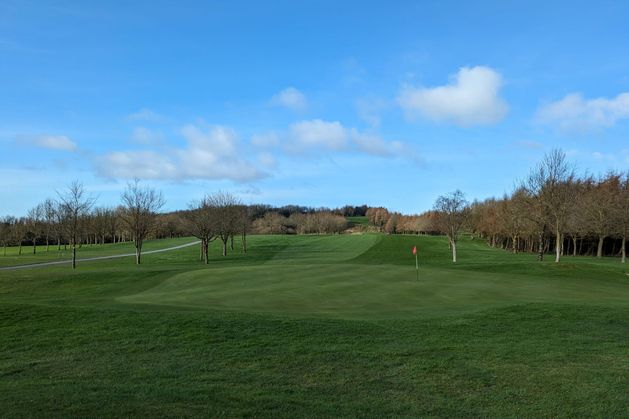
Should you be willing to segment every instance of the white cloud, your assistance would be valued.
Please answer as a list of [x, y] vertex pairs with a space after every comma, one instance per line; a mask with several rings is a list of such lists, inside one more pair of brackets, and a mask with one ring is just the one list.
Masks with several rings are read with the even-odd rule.
[[188, 124], [181, 129], [181, 133], [187, 140], [191, 149], [202, 151], [207, 151], [219, 156], [235, 157], [238, 140], [237, 136], [234, 130], [228, 127], [222, 126], [215, 126], [205, 131], [193, 124]]
[[112, 152], [106, 155], [101, 161], [99, 167], [100, 173], [106, 177], [128, 179], [136, 177], [143, 179], [166, 179], [178, 177], [178, 170], [176, 166], [170, 159], [159, 153], [151, 151], [126, 151], [124, 152]]
[[334, 150], [340, 150], [346, 147], [348, 139], [348, 132], [339, 121], [330, 122], [317, 119], [302, 121], [292, 124], [289, 129], [289, 134], [291, 141], [288, 147], [296, 151], [314, 148]]
[[614, 99], [600, 98], [586, 100], [578, 93], [567, 94], [563, 99], [543, 105], [538, 109], [537, 116], [537, 120], [544, 123], [558, 126], [560, 130], [572, 132], [584, 132], [592, 130], [606, 128], [614, 126], [620, 120], [625, 119], [629, 119], [629, 92], [625, 92], [618, 95]]
[[237, 135], [230, 127], [216, 126], [205, 128], [190, 124], [183, 127], [180, 132], [187, 142], [185, 147], [168, 150], [162, 154], [154, 151], [123, 151], [109, 153], [97, 161], [97, 169], [103, 176], [113, 178], [129, 178], [183, 180], [188, 179], [206, 179], [217, 180], [224, 179], [238, 181], [248, 181], [267, 176], [253, 164], [242, 158]]
[[41, 135], [39, 136], [18, 136], [17, 141], [19, 143], [26, 143], [37, 147], [55, 150], [72, 152], [77, 150], [78, 148], [76, 143], [66, 136], [46, 135]]
[[399, 141], [386, 141], [376, 134], [362, 133], [355, 129], [352, 129], [352, 139], [354, 143], [360, 151], [376, 156], [387, 157], [403, 155], [405, 153], [410, 153], [410, 151], [406, 145]]
[[420, 117], [434, 121], [442, 122], [452, 122], [461, 126], [484, 125], [497, 123], [507, 114], [508, 107], [504, 100], [499, 97], [499, 92], [502, 86], [502, 78], [500, 74], [489, 67], [478, 66], [473, 68], [465, 67], [461, 68], [448, 85], [429, 88], [407, 86], [403, 88], [397, 100], [409, 119]]
[[[252, 143], [260, 147], [271, 149], [279, 149], [292, 154], [315, 156], [328, 152], [350, 152], [366, 154], [385, 158], [394, 157], [402, 157], [417, 161], [420, 160], [412, 148], [401, 141], [387, 141], [376, 133], [363, 132], [355, 128], [346, 127], [337, 121], [325, 121], [317, 119], [297, 122], [289, 126], [288, 130], [283, 132], [272, 132], [252, 136]], [[265, 160], [260, 157], [260, 163]]]
[[271, 104], [284, 107], [294, 111], [304, 111], [308, 106], [307, 100], [304, 94], [295, 88], [289, 87], [274, 95], [271, 99]]
[[145, 108], [141, 108], [140, 110], [129, 115], [128, 114], [128, 119], [134, 121], [156, 122], [160, 122], [164, 120], [163, 116], [149, 109]]

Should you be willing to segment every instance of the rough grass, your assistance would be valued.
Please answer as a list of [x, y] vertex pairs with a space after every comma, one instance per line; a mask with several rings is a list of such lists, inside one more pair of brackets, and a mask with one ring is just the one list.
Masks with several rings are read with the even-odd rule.
[[[146, 256], [145, 266], [133, 266], [133, 258], [83, 263], [74, 273], [66, 267], [40, 268], [26, 271], [0, 272], [0, 402], [3, 416], [232, 416], [297, 417], [305, 416], [562, 417], [629, 417], [629, 269], [613, 259], [567, 258], [563, 264], [536, 263], [533, 255], [512, 255], [470, 240], [460, 243], [460, 264], [450, 264], [446, 241], [436, 237], [362, 235], [348, 236], [251, 237], [249, 254], [238, 251], [223, 259], [214, 245], [210, 266], [199, 263], [196, 247]], [[420, 248], [421, 280], [415, 280], [414, 263], [410, 250], [415, 243]], [[171, 241], [153, 246], [170, 247]]]

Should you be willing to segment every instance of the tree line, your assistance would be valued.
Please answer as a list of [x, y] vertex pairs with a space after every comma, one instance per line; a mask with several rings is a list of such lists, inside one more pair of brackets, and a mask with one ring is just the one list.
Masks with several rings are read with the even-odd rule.
[[326, 234], [343, 232], [348, 225], [343, 213], [364, 214], [368, 207], [347, 206], [337, 209], [319, 208], [291, 205], [276, 207], [265, 205], [245, 205], [230, 193], [222, 192], [208, 194], [198, 201], [191, 202], [186, 210], [164, 213], [159, 213], [165, 202], [161, 192], [143, 185], [137, 179], [128, 184], [121, 196], [119, 205], [115, 207], [97, 207], [95, 197], [88, 194], [81, 182], [74, 182], [54, 198], [47, 199], [34, 207], [23, 217], [6, 216], [0, 219], [0, 241], [6, 257], [7, 246], [18, 246], [18, 254], [22, 255], [24, 246], [31, 245], [33, 255], [37, 252], [37, 245], [44, 245], [47, 253], [53, 245], [59, 250], [70, 248], [72, 252], [72, 267], [76, 268], [76, 251], [85, 245], [126, 242], [133, 241], [136, 252], [136, 263], [141, 264], [143, 243], [150, 238], [193, 236], [200, 240], [199, 258], [205, 263], [209, 263], [209, 247], [214, 240], [221, 243], [223, 256], [234, 250], [234, 238], [239, 237], [243, 252], [247, 253], [247, 235], [251, 233], [258, 234]]
[[57, 249], [70, 247], [72, 254], [72, 269], [76, 268], [76, 258], [77, 250], [86, 244], [103, 244], [107, 241], [114, 242], [133, 241], [136, 252], [136, 263], [140, 265], [143, 244], [147, 237], [154, 232], [158, 212], [165, 202], [161, 193], [152, 188], [141, 185], [139, 180], [129, 183], [121, 196], [121, 204], [115, 208], [107, 208], [95, 207], [96, 198], [86, 191], [82, 183], [76, 181], [70, 184], [65, 190], [58, 193], [56, 198], [50, 198], [30, 209], [25, 217], [6, 216], [0, 219], [0, 242], [5, 257], [7, 247], [11, 245], [19, 246], [18, 254], [22, 254], [24, 242], [32, 245], [32, 254], [36, 253], [38, 244], [45, 244], [45, 251], [49, 252], [51, 244], [56, 245]]
[[626, 241], [629, 230], [629, 172], [610, 172], [599, 175], [578, 175], [573, 167], [567, 162], [565, 154], [559, 150], [555, 150], [545, 156], [541, 163], [507, 195], [499, 199], [492, 198], [470, 205], [470, 224], [474, 233], [485, 238], [491, 246], [509, 249], [515, 253], [523, 251], [536, 252], [539, 260], [543, 260], [545, 253], [552, 252], [557, 263], [566, 254], [577, 255], [620, 256], [622, 262], [626, 262]]
[[566, 254], [576, 255], [619, 256], [622, 262], [626, 262], [626, 241], [629, 230], [629, 172], [610, 172], [596, 176], [591, 174], [579, 175], [561, 150], [554, 150], [544, 156], [543, 160], [531, 170], [528, 176], [517, 183], [513, 191], [501, 198], [493, 198], [469, 203], [461, 190], [439, 196], [431, 210], [418, 215], [403, 215], [380, 207], [367, 209], [366, 215], [372, 228], [390, 234], [442, 234], [447, 236], [453, 257], [456, 262], [456, 244], [462, 232], [469, 233], [472, 237], [485, 239], [490, 246], [508, 249], [513, 252], [527, 252], [536, 253], [539, 260], [543, 260], [545, 255], [552, 252], [557, 263]]

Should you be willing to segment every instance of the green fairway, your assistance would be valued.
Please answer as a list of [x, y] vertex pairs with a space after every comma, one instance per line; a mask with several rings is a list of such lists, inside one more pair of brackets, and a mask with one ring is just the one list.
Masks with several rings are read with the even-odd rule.
[[[18, 247], [8, 247], [4, 257], [4, 249], [0, 248], [0, 267], [7, 266], [14, 266], [28, 264], [50, 262], [62, 260], [68, 260], [72, 258], [72, 249], [68, 246], [58, 248], [57, 245], [50, 245], [47, 252], [45, 246], [40, 245], [36, 247], [35, 254], [32, 246], [23, 246], [21, 255]], [[133, 242], [125, 242], [124, 243], [97, 245], [84, 245], [77, 249], [77, 258], [87, 258], [134, 253], [135, 249]], [[152, 240], [146, 241], [143, 246], [143, 251], [149, 251], [172, 247], [195, 241], [193, 238], [173, 238], [175, 239]]]
[[[147, 255], [142, 266], [135, 266], [132, 258], [84, 262], [74, 272], [65, 265], [0, 273], [0, 405], [7, 416], [247, 416], [292, 417], [309, 416], [572, 417], [576, 416], [629, 417], [629, 268], [615, 259], [567, 258], [560, 264], [535, 262], [535, 255], [513, 254], [487, 247], [482, 241], [466, 239], [460, 243], [459, 263], [452, 265], [446, 240], [442, 237], [364, 234], [324, 236], [250, 236], [248, 254], [243, 254], [237, 239], [235, 251], [223, 259], [217, 242], [212, 244], [210, 265], [199, 263], [198, 246]], [[84, 249], [89, 256], [130, 252], [129, 243]], [[41, 253], [34, 256], [0, 258], [2, 265], [50, 260], [52, 256]], [[147, 243], [147, 249], [167, 248], [195, 240], [186, 238]], [[420, 276], [417, 281], [411, 247], [419, 248]]]

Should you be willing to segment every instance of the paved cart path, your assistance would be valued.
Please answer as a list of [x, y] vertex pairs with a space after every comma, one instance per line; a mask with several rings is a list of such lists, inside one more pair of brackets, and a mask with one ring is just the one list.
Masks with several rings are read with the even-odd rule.
[[[36, 263], [34, 264], [19, 265], [6, 267], [0, 267], [0, 271], [7, 270], [14, 270], [32, 268], [42, 267], [65, 264], [69, 264], [73, 261], [70, 259], [68, 260], [56, 261]], [[80, 262], [95, 261], [135, 256], [135, 252], [133, 253], [94, 257], [77, 259], [77, 263]], [[158, 253], [171, 251], [192, 246], [201, 243], [198, 241], [162, 249], [147, 251], [143, 251], [142, 255]]]

